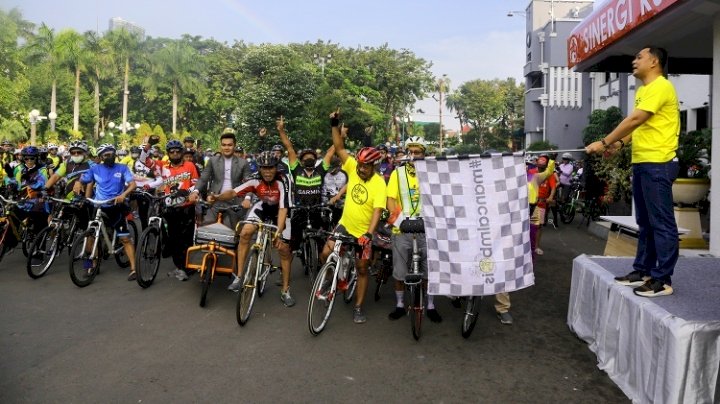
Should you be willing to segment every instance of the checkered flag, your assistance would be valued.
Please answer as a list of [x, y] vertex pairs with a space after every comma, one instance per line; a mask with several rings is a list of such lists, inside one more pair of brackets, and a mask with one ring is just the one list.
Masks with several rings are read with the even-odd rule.
[[427, 239], [428, 277], [428, 293], [432, 295], [473, 296], [493, 295], [502, 292], [509, 292], [533, 285], [534, 279], [530, 239], [527, 177], [522, 154], [503, 155], [495, 154], [488, 157], [442, 158], [429, 158], [415, 162], [420, 184], [422, 207]]

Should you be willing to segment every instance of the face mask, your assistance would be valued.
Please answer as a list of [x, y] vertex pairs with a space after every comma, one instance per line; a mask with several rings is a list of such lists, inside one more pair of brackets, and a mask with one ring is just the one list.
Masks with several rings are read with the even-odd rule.
[[248, 158], [246, 159], [248, 163], [250, 163], [254, 160], [252, 158]]
[[104, 159], [103, 160], [103, 164], [109, 167], [110, 167], [114, 166], [115, 162], [115, 158], [113, 157], [109, 157]]
[[80, 163], [84, 160], [84, 156], [80, 155], [72, 155], [71, 158], [72, 162], [76, 163]]
[[176, 165], [180, 164], [182, 160], [182, 157], [178, 158], [170, 158], [169, 160], [171, 164]]
[[307, 159], [303, 160], [303, 166], [306, 168], [314, 168], [316, 163], [316, 160], [314, 159]]
[[139, 158], [139, 154], [137, 153], [132, 153], [131, 156], [132, 159], [136, 159]]

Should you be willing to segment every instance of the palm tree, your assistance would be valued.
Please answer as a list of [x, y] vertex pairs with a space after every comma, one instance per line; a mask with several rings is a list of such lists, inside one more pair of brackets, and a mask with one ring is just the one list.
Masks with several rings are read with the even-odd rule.
[[56, 38], [59, 54], [63, 63], [70, 67], [75, 76], [75, 87], [73, 107], [73, 131], [79, 131], [80, 102], [80, 72], [85, 68], [84, 64], [86, 60], [86, 50], [84, 47], [83, 38], [79, 33], [72, 29], [67, 29], [60, 32]]
[[84, 48], [88, 51], [85, 53], [86, 59], [85, 63], [92, 76], [94, 99], [94, 109], [95, 113], [94, 120], [94, 129], [93, 136], [94, 140], [98, 140], [100, 128], [100, 81], [103, 77], [105, 73], [112, 65], [112, 60], [108, 42], [94, 31], [88, 31], [84, 33]]
[[[56, 114], [56, 100], [57, 80], [61, 67], [62, 60], [56, 37], [53, 29], [49, 28], [45, 23], [42, 23], [38, 30], [38, 33], [30, 44], [28, 48], [30, 55], [30, 60], [33, 62], [45, 63], [48, 65], [52, 82], [50, 112]], [[55, 132], [55, 122], [51, 119], [51, 131]]]
[[172, 87], [172, 133], [177, 134], [177, 120], [179, 99], [184, 94], [193, 94], [198, 101], [204, 102], [205, 96], [205, 66], [199, 52], [184, 41], [173, 41], [154, 53], [151, 58], [151, 74], [145, 81], [145, 86], [148, 91], [148, 98], [153, 99], [157, 97], [158, 89], [158, 84], [164, 83]]
[[133, 52], [138, 48], [139, 42], [139, 36], [124, 29], [120, 28], [109, 32], [106, 36], [112, 50], [116, 63], [120, 64], [124, 66], [124, 79], [123, 96], [122, 119], [122, 135], [126, 134], [127, 126], [127, 114], [129, 93], [128, 86], [129, 81], [130, 59]]

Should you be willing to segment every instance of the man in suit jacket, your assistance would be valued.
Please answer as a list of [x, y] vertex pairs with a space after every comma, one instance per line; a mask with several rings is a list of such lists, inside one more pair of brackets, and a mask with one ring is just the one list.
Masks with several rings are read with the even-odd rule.
[[[200, 193], [217, 195], [227, 190], [235, 188], [244, 182], [252, 175], [247, 161], [234, 155], [234, 150], [236, 143], [235, 132], [230, 128], [226, 128], [220, 138], [220, 145], [221, 151], [220, 155], [211, 157], [206, 164], [190, 198], [194, 202], [200, 197]], [[205, 216], [205, 224], [216, 220], [218, 208], [227, 206], [241, 204], [236, 198], [229, 201], [215, 203]], [[225, 215], [225, 224], [233, 228], [244, 212], [236, 212], [228, 211]]]

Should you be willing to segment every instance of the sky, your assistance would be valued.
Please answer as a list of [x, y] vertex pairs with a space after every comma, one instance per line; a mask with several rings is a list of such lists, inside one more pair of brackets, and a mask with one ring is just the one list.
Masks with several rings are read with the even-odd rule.
[[[24, 18], [38, 25], [42, 22], [55, 29], [72, 28], [81, 32], [89, 30], [107, 31], [110, 17], [120, 17], [143, 27], [148, 35], [154, 37], [180, 38], [185, 33], [228, 42], [242, 40], [247, 43], [295, 43], [327, 41], [346, 47], [387, 45], [396, 49], [408, 49], [417, 56], [433, 63], [431, 70], [436, 77], [448, 75], [452, 90], [469, 80], [513, 77], [521, 83], [525, 58], [525, 16], [508, 17], [509, 10], [525, 10], [530, 0], [366, 0], [360, 1], [292, 0], [113, 0], [0, 0], [2, 9], [20, 8]], [[429, 98], [416, 103], [415, 109], [421, 109], [427, 113], [412, 115], [415, 121], [438, 122], [438, 102]], [[449, 129], [459, 129], [459, 124], [454, 113], [443, 110], [443, 126]]]

